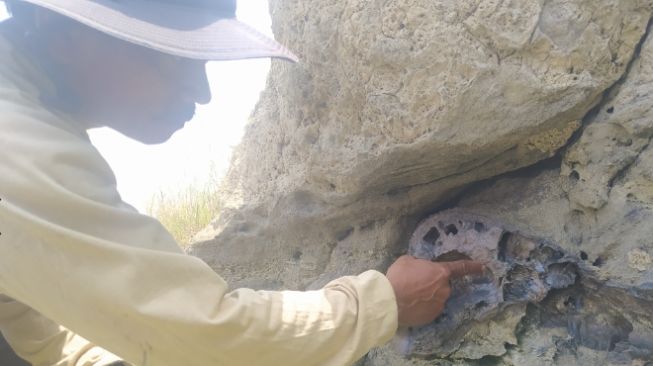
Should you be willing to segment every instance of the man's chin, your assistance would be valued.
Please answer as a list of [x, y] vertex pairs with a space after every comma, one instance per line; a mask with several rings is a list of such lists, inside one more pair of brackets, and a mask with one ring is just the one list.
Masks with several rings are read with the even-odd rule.
[[163, 143], [167, 141], [178, 131], [182, 129], [191, 118], [184, 116], [176, 116], [172, 114], [168, 114], [162, 117], [146, 121], [142, 120], [119, 126], [110, 126], [125, 136], [144, 144], [153, 145]]
[[133, 138], [136, 140], [144, 144], [149, 145], [156, 145], [161, 144], [166, 142], [171, 138], [172, 134], [165, 136], [148, 136], [140, 138]]
[[132, 139], [147, 145], [155, 145], [164, 143], [168, 141], [172, 136], [176, 132], [182, 128], [179, 128], [172, 130], [161, 128], [158, 129], [154, 128], [152, 130], [144, 131], [134, 131], [127, 133], [122, 132], [124, 135]]

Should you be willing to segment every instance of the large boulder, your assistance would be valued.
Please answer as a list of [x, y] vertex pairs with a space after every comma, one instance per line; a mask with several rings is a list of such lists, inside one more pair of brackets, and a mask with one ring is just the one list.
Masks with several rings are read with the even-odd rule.
[[[653, 310], [653, 215], [653, 148], [650, 144], [653, 131], [653, 37], [648, 37], [622, 80], [611, 89], [606, 98], [588, 118], [580, 136], [565, 149], [561, 157], [489, 181], [461, 195], [455, 206], [469, 215], [480, 215], [509, 225], [512, 229], [560, 246], [565, 256], [572, 257], [580, 269], [580, 278], [574, 285], [550, 295], [542, 301], [533, 301], [530, 308], [512, 309], [496, 316], [489, 327], [485, 321], [475, 324], [476, 331], [466, 332], [459, 343], [449, 351], [450, 359], [457, 357], [466, 361], [491, 357], [500, 365], [594, 365], [599, 364], [644, 365], [653, 358], [653, 324], [650, 315]], [[404, 362], [390, 346], [370, 353], [367, 365], [400, 364]], [[436, 344], [437, 336], [426, 340], [437, 345], [427, 349], [433, 354], [441, 353], [444, 349]], [[441, 325], [437, 323], [416, 333], [413, 338], [425, 342], [420, 333]]]
[[[268, 83], [220, 192], [225, 208], [212, 224], [200, 233], [190, 252], [203, 258], [234, 286], [299, 289], [318, 288], [332, 278], [373, 268], [382, 270], [399, 254], [408, 251], [408, 241], [418, 222], [429, 214], [453, 206], [509, 224], [532, 237], [546, 241], [587, 263], [574, 289], [590, 294], [583, 297], [593, 310], [576, 314], [581, 317], [603, 316], [606, 324], [631, 325], [619, 328], [619, 342], [608, 342], [607, 354], [596, 353], [606, 342], [578, 339], [579, 334], [591, 334], [586, 322], [576, 321], [582, 331], [574, 332], [559, 324], [570, 315], [555, 311], [561, 292], [553, 291], [533, 310], [525, 306], [507, 311], [485, 330], [487, 334], [501, 334], [508, 342], [488, 348], [487, 357], [508, 364], [536, 364], [532, 351], [539, 343], [550, 364], [569, 364], [570, 356], [589, 364], [602, 357], [615, 357], [614, 347], [628, 348], [628, 362], [637, 362], [649, 347], [651, 322], [643, 318], [642, 309], [652, 310], [653, 250], [651, 242], [653, 223], [653, 149], [648, 146], [652, 133], [653, 42], [646, 37], [653, 6], [651, 0], [541, 0], [345, 1], [335, 2], [279, 0], [271, 3], [276, 37], [300, 54], [301, 64], [274, 62]], [[373, 351], [364, 362], [369, 365], [414, 364], [387, 348]], [[453, 362], [483, 360], [486, 354], [470, 346], [446, 356]], [[608, 286], [604, 297], [591, 295], [602, 286]], [[620, 307], [628, 309], [620, 319], [613, 311]], [[542, 326], [556, 331], [540, 332]]]

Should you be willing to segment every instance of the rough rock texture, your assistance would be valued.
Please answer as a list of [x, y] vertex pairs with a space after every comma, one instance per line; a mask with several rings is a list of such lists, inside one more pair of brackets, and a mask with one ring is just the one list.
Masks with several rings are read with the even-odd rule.
[[413, 357], [475, 360], [506, 355], [515, 365], [528, 364], [545, 365], [565, 359], [566, 364], [589, 363], [590, 359], [610, 360], [624, 364], [637, 364], [641, 361], [653, 360], [653, 323], [650, 319], [650, 313], [653, 309], [653, 289], [650, 284], [633, 288], [624, 284], [605, 282], [599, 274], [598, 266], [588, 263], [587, 255], [572, 248], [562, 248], [544, 240], [528, 237], [510, 224], [497, 222], [486, 217], [458, 209], [436, 214], [420, 224], [410, 241], [409, 253], [415, 256], [436, 261], [459, 259], [487, 260], [490, 273], [485, 277], [454, 281], [452, 295], [442, 316], [431, 325], [402, 331], [395, 342], [403, 354]]
[[566, 253], [553, 244], [527, 237], [518, 232], [510, 230], [508, 224], [497, 223], [486, 217], [468, 214], [463, 211], [446, 211], [432, 216], [420, 224], [411, 238], [408, 253], [416, 257], [439, 262], [466, 259], [470, 259], [487, 262], [488, 272], [485, 276], [452, 281], [452, 294], [442, 315], [431, 325], [404, 331], [398, 338], [401, 345], [400, 351], [406, 355], [424, 357], [434, 356], [473, 359], [480, 359], [487, 355], [500, 356], [506, 352], [505, 345], [518, 344], [513, 332], [517, 324], [525, 314], [527, 304], [540, 303], [553, 289], [565, 289], [575, 284], [579, 275], [579, 259]]
[[[577, 279], [566, 288], [549, 290], [540, 298], [499, 307], [501, 311], [475, 325], [456, 348], [445, 349], [434, 343], [420, 355], [432, 360], [409, 359], [399, 354], [392, 345], [369, 352], [362, 365], [504, 364], [509, 365], [643, 365], [653, 361], [653, 323], [653, 153], [648, 143], [653, 135], [653, 37], [647, 37], [653, 0], [537, 0], [347, 1], [332, 2], [279, 0], [271, 3], [276, 37], [300, 54], [301, 65], [274, 62], [268, 84], [221, 190], [226, 209], [197, 239], [190, 252], [205, 259], [234, 286], [302, 289], [319, 287], [332, 278], [373, 268], [383, 270], [399, 254], [407, 251], [410, 236], [421, 220], [445, 207], [456, 207], [532, 240], [557, 248], [579, 268]], [[500, 339], [504, 342], [475, 342], [484, 339]]]

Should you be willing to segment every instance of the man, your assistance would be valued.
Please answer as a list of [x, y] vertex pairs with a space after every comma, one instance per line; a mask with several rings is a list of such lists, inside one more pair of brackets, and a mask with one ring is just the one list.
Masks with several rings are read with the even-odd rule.
[[229, 290], [225, 282], [199, 259], [185, 255], [157, 220], [141, 215], [120, 199], [112, 171], [87, 139], [86, 129], [105, 125], [144, 143], [161, 143], [193, 116], [195, 103], [208, 103], [211, 97], [205, 72], [205, 61], [274, 56], [296, 62], [291, 52], [235, 20], [235, 1], [201, 0], [6, 0], [14, 17], [0, 25], [0, 145], [3, 149], [0, 176], [0, 330], [17, 354], [34, 365], [109, 365], [127, 363], [138, 365], [347, 365], [370, 349], [391, 339], [398, 325], [424, 325], [439, 316], [450, 293], [449, 278], [482, 272], [483, 264], [475, 262], [434, 263], [403, 256], [388, 269], [387, 277], [375, 271], [338, 279], [317, 292]]

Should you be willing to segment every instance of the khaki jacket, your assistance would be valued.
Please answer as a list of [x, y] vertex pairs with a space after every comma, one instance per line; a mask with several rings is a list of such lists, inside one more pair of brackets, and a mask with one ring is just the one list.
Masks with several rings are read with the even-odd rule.
[[397, 311], [393, 290], [384, 275], [375, 271], [338, 279], [318, 291], [301, 292], [285, 291], [278, 292], [243, 289], [230, 290], [224, 280], [200, 259], [184, 254], [168, 232], [153, 218], [142, 215], [121, 200], [111, 169], [90, 142], [84, 127], [68, 117], [44, 109], [38, 95], [51, 92], [52, 86], [41, 72], [14, 50], [9, 42], [0, 38], [0, 273], [0, 331], [19, 355], [35, 365], [105, 365], [120, 359], [142, 366], [277, 365], [347, 365], [364, 355], [371, 347], [385, 344], [397, 329]]

